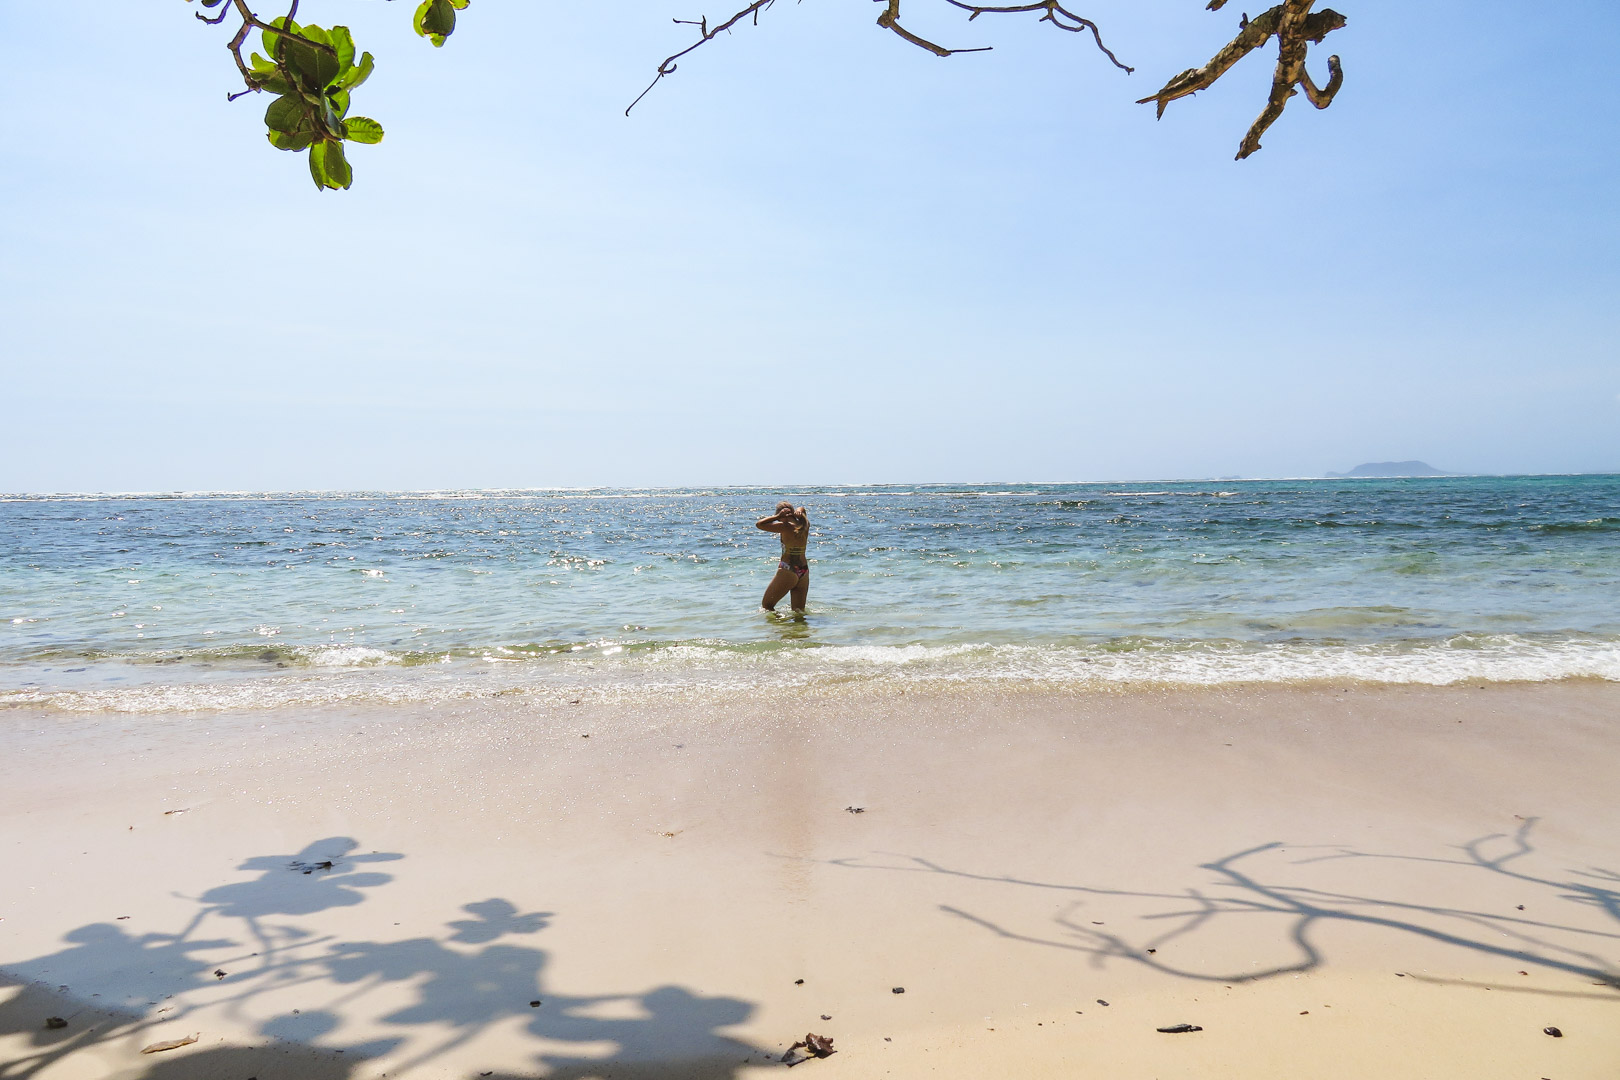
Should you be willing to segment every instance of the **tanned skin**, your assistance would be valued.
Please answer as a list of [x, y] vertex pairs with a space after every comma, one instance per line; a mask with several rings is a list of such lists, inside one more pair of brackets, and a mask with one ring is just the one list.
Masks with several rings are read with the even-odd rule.
[[[805, 507], [795, 507], [789, 502], [779, 502], [775, 513], [755, 522], [758, 529], [780, 535], [783, 551], [781, 563], [795, 567], [803, 573], [779, 567], [764, 593], [761, 603], [763, 610], [774, 611], [777, 603], [785, 596], [791, 596], [790, 605], [793, 612], [804, 612], [809, 586], [807, 558], [799, 553], [807, 543], [809, 532], [807, 511]], [[790, 547], [796, 549], [791, 559], [788, 554]]]

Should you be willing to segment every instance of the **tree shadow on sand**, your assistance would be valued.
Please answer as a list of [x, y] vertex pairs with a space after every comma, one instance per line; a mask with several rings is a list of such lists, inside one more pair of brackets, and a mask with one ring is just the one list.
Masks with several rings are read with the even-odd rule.
[[[1517, 967], [1569, 974], [1610, 991], [1620, 990], [1620, 964], [1610, 957], [1620, 950], [1620, 873], [1593, 867], [1544, 876], [1520, 868], [1536, 851], [1530, 839], [1537, 819], [1526, 819], [1514, 834], [1490, 834], [1459, 846], [1454, 857], [1427, 857], [1367, 852], [1348, 848], [1308, 849], [1313, 855], [1284, 864], [1293, 867], [1350, 860], [1401, 860], [1443, 869], [1462, 887], [1481, 875], [1521, 886], [1538, 911], [1554, 909], [1547, 901], [1605, 915], [1613, 927], [1600, 920], [1589, 926], [1524, 914], [1525, 903], [1508, 912], [1442, 905], [1285, 882], [1266, 859], [1285, 850], [1280, 842], [1258, 845], [1199, 866], [1215, 875], [1208, 884], [1178, 892], [1139, 891], [974, 873], [913, 856], [888, 856], [879, 861], [857, 858], [832, 860], [833, 865], [857, 869], [927, 874], [1079, 895], [1052, 919], [1055, 931], [1026, 934], [983, 915], [942, 903], [939, 911], [1007, 940], [1077, 952], [1099, 966], [1111, 960], [1131, 963], [1176, 977], [1227, 984], [1257, 981], [1314, 970], [1327, 962], [1318, 938], [1324, 926], [1349, 925], [1420, 938], [1511, 962]], [[1221, 970], [1213, 965], [1180, 966], [1165, 955], [1166, 947], [1237, 919], [1267, 921], [1288, 957], [1257, 969]], [[1155, 924], [1154, 930], [1135, 940], [1080, 917], [1083, 909], [1106, 897], [1153, 909], [1140, 917]], [[1564, 995], [1579, 992], [1537, 989], [1530, 992]], [[1581, 996], [1614, 998], [1602, 990]], [[1608, 945], [1609, 957], [1595, 950]]]
[[[676, 985], [614, 995], [567, 995], [546, 986], [547, 952], [517, 940], [541, 933], [555, 916], [550, 912], [525, 912], [506, 899], [492, 898], [466, 904], [440, 935], [393, 941], [332, 941], [299, 921], [322, 911], [359, 904], [392, 876], [358, 866], [401, 859], [396, 853], [356, 854], [356, 841], [336, 836], [310, 844], [296, 854], [255, 857], [237, 867], [257, 877], [212, 888], [195, 899], [197, 910], [179, 932], [134, 934], [111, 922], [69, 930], [59, 951], [9, 967], [28, 986], [0, 1007], [0, 1038], [22, 1036], [29, 1047], [19, 1058], [0, 1064], [0, 1080], [24, 1080], [85, 1049], [127, 1054], [141, 1080], [201, 1080], [254, 1076], [262, 1080], [349, 1080], [366, 1061], [388, 1054], [387, 1071], [398, 1072], [439, 1060], [495, 1025], [518, 1028], [535, 1040], [529, 1077], [687, 1077], [693, 1080], [731, 1080], [744, 1062], [763, 1060], [767, 1052], [721, 1032], [751, 1017], [754, 1005], [731, 997], [707, 997]], [[145, 1059], [137, 1054], [141, 1044], [190, 1035], [216, 1009], [256, 1034], [250, 1045], [196, 1044]], [[346, 1021], [364, 1019], [388, 1034], [370, 1042], [345, 1044], [334, 1037]], [[264, 996], [296, 988], [320, 1007], [287, 1011]], [[57, 1013], [69, 1020], [67, 1028], [47, 1028], [44, 1016]], [[104, 1004], [88, 1005], [91, 995], [104, 995]]]

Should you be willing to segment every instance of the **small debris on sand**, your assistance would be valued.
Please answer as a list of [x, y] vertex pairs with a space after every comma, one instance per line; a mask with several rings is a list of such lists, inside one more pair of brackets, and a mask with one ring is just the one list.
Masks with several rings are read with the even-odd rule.
[[790, 1065], [802, 1063], [802, 1059], [798, 1061], [793, 1060], [797, 1050], [804, 1049], [810, 1057], [825, 1058], [836, 1052], [833, 1047], [833, 1041], [831, 1037], [807, 1033], [803, 1041], [793, 1043], [780, 1060]]
[[1543, 1029], [1543, 1033], [1554, 1038], [1562, 1038], [1563, 1036], [1562, 1030], [1555, 1026], [1550, 1026]]
[[542, 1005], [542, 1001], [538, 999], [529, 1001], [529, 1007], [533, 1008], [537, 1008]]
[[222, 979], [226, 977], [228, 973], [222, 969], [216, 969], [213, 973], [217, 979]]
[[68, 1021], [62, 1017], [48, 1017], [45, 1021], [45, 1028], [53, 1030], [61, 1029], [68, 1027]]
[[802, 977], [794, 981], [794, 985], [803, 985], [805, 981]]
[[189, 812], [190, 808], [180, 808], [178, 809], [164, 811], [164, 816], [169, 816], [181, 814]]
[[168, 1051], [196, 1043], [199, 1039], [200, 1035], [194, 1035], [189, 1037], [150, 1044], [142, 1049], [139, 1053], [146, 1054], [153, 1054]]
[[848, 813], [855, 814], [861, 814], [865, 812], [865, 806], [859, 806], [849, 805], [844, 808]]
[[833, 1018], [829, 1015], [823, 1014], [820, 1017], [821, 1020], [825, 1021], [829, 1021]]
[[1183, 1023], [1155, 1029], [1161, 1033], [1172, 1033], [1170, 1034], [1197, 1032], [1203, 1030], [1200, 1026]]
[[904, 994], [906, 992], [904, 987], [897, 986], [892, 988], [891, 992], [896, 995], [900, 994]]
[[1103, 999], [1096, 999], [1097, 1004], [1104, 1006], [1108, 1006], [1109, 1002]]

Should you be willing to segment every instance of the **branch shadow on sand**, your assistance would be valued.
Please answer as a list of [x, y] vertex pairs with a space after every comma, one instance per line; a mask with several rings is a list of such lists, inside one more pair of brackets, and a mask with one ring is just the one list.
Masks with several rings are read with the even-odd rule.
[[[1047, 928], [1029, 932], [960, 906], [938, 904], [938, 911], [1005, 940], [1075, 952], [1097, 967], [1120, 961], [1184, 979], [1226, 984], [1248, 983], [1315, 970], [1327, 964], [1321, 931], [1335, 925], [1420, 939], [1503, 960], [1522, 972], [1537, 970], [1579, 977], [1594, 989], [1579, 991], [1508, 985], [1491, 987], [1556, 996], [1579, 996], [1613, 1000], [1620, 983], [1620, 873], [1594, 867], [1538, 875], [1522, 867], [1538, 852], [1530, 838], [1538, 821], [1530, 817], [1512, 834], [1490, 834], [1457, 846], [1455, 855], [1430, 857], [1370, 852], [1341, 847], [1303, 848], [1276, 842], [1258, 845], [1200, 865], [1213, 876], [1207, 883], [1177, 892], [1143, 891], [975, 873], [914, 856], [834, 859], [830, 864], [844, 868], [922, 874], [1073, 895]], [[1423, 902], [1417, 899], [1322, 887], [1299, 880], [1301, 868], [1350, 861], [1397, 861], [1418, 863], [1446, 877], [1451, 887], [1467, 889], [1488, 879], [1515, 886], [1526, 901], [1508, 912]], [[1178, 950], [1202, 957], [1207, 950], [1174, 948], [1238, 921], [1264, 922], [1278, 958], [1257, 967], [1226, 969], [1217, 962], [1177, 963]], [[1082, 915], [1101, 902], [1121, 902], [1151, 927], [1139, 936], [1127, 936]], [[1277, 864], [1284, 852], [1310, 854]]]
[[[0, 1080], [26, 1080], [85, 1050], [119, 1061], [139, 1080], [206, 1080], [255, 1076], [262, 1080], [351, 1080], [369, 1062], [387, 1054], [386, 1072], [399, 1072], [440, 1060], [497, 1025], [534, 1040], [522, 1073], [484, 1074], [585, 1080], [591, 1077], [679, 1077], [694, 1080], [731, 1080], [744, 1063], [762, 1063], [769, 1053], [722, 1032], [752, 1016], [754, 1004], [669, 985], [612, 995], [568, 995], [547, 985], [548, 952], [527, 943], [556, 917], [553, 912], [526, 912], [502, 897], [466, 903], [438, 935], [390, 941], [338, 941], [315, 932], [304, 920], [319, 912], [361, 904], [393, 877], [372, 867], [403, 858], [399, 853], [357, 853], [357, 841], [333, 836], [291, 854], [254, 857], [237, 868], [257, 876], [205, 891], [187, 923], [173, 933], [132, 933], [117, 921], [85, 925], [65, 933], [60, 951], [7, 967], [4, 977], [17, 991], [0, 1006], [0, 1039], [23, 1039], [24, 1053], [0, 1064]], [[219, 1044], [217, 1035], [172, 1051], [142, 1057], [142, 1046], [190, 1036], [222, 1015], [256, 1035], [245, 1044]], [[353, 1020], [380, 1036], [363, 1042], [343, 1042], [339, 1032]], [[45, 1025], [49, 1015], [67, 1020], [65, 1028]]]

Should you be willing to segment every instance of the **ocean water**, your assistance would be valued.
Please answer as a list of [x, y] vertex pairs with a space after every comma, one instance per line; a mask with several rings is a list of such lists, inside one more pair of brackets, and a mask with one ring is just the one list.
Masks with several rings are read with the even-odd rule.
[[[1620, 476], [1591, 476], [1040, 485], [1023, 484], [761, 489], [0, 497], [0, 704], [137, 711], [252, 707], [355, 700], [412, 701], [563, 690], [639, 694], [867, 680], [1149, 684], [1342, 681], [1437, 683], [1620, 677]], [[810, 507], [811, 604], [804, 617], [760, 613], [757, 600], [775, 569], [778, 541], [751, 524], [785, 494]]]

